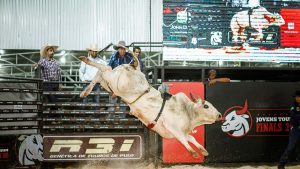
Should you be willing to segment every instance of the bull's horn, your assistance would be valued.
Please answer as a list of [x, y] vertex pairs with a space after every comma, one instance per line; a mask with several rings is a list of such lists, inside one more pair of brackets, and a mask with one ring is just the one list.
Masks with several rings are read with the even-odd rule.
[[109, 66], [98, 63], [93, 62], [89, 60], [89, 59], [84, 56], [80, 56], [79, 59], [87, 64], [97, 68], [101, 70], [102, 71], [109, 70], [112, 68]]
[[191, 100], [195, 103], [197, 103], [197, 101], [191, 92], [190, 93]]
[[236, 111], [236, 112], [237, 115], [241, 115], [245, 113], [246, 113], [246, 112], [248, 109], [248, 105], [247, 98], [244, 105], [245, 106], [241, 109]]
[[136, 68], [134, 69], [140, 69], [140, 64], [138, 58], [134, 55], [132, 51], [128, 49], [128, 52], [132, 54], [134, 60], [134, 64], [132, 65]]

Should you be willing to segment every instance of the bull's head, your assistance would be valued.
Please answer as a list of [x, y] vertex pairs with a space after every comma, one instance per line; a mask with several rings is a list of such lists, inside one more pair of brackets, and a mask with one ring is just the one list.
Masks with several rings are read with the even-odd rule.
[[194, 107], [197, 113], [198, 114], [199, 114], [201, 119], [200, 119], [203, 123], [204, 124], [209, 124], [213, 123], [222, 119], [222, 116], [216, 108], [209, 102], [201, 99], [202, 98], [198, 97], [197, 101], [194, 96], [190, 93], [191, 98], [194, 103]]
[[22, 135], [18, 138], [18, 140], [23, 141], [20, 146], [19, 151], [19, 160], [22, 165], [31, 165], [35, 164], [35, 161], [43, 161], [43, 139], [41, 135], [32, 135], [28, 136]]
[[225, 117], [225, 121], [222, 125], [222, 131], [225, 132], [233, 132], [232, 136], [241, 136], [248, 132], [249, 130], [249, 122], [245, 119], [250, 117], [246, 114], [248, 107], [247, 99], [243, 108], [239, 110], [235, 110], [231, 112]]

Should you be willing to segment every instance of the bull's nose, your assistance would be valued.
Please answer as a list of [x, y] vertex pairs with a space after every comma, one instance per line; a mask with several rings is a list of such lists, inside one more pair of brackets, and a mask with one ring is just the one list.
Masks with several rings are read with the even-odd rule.
[[223, 119], [222, 114], [218, 114], [217, 117], [218, 120], [221, 121]]

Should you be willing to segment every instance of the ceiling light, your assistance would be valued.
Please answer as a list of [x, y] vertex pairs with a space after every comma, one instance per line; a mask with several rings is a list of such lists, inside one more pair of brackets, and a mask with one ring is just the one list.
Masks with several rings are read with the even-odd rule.
[[64, 63], [66, 62], [66, 58], [64, 56], [60, 58], [60, 62], [63, 63]]

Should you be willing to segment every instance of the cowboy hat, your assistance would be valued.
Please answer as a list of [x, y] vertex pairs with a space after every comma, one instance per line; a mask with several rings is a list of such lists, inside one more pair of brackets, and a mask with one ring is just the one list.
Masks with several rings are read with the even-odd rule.
[[91, 51], [99, 52], [100, 51], [100, 47], [99, 49], [97, 44], [90, 44], [90, 47], [88, 48], [86, 48], [86, 50]]
[[40, 53], [41, 56], [44, 57], [47, 55], [47, 51], [49, 48], [53, 48], [54, 51], [57, 51], [55, 50], [59, 47], [58, 46], [50, 44], [47, 44], [41, 48]]
[[119, 50], [117, 49], [122, 48], [127, 49], [125, 41], [119, 41], [118, 44], [114, 44], [113, 47], [115, 50]]

